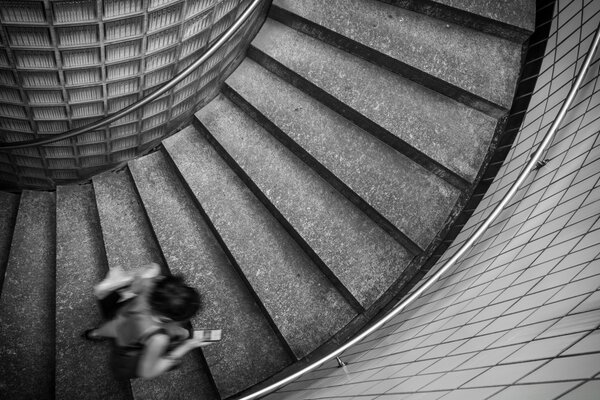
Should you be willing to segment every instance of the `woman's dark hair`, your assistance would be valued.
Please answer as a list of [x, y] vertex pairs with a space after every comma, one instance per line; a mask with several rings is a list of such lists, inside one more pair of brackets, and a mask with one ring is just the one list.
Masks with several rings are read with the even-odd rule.
[[155, 311], [175, 321], [183, 321], [188, 319], [198, 312], [201, 307], [201, 301], [200, 296], [197, 290], [188, 286], [184, 283], [183, 278], [178, 276], [166, 276], [156, 283], [150, 295], [149, 300], [150, 307]]

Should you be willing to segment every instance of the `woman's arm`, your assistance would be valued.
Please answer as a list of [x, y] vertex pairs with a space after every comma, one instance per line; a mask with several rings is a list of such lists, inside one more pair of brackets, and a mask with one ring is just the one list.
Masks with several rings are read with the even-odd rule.
[[120, 291], [121, 302], [138, 296], [142, 296], [150, 292], [154, 284], [155, 279], [160, 276], [160, 266], [155, 263], [151, 263], [142, 267], [131, 275], [131, 283]]
[[173, 323], [166, 325], [168, 326], [163, 325], [166, 330], [172, 341], [178, 342], [182, 341], [191, 337], [191, 334], [189, 330], [182, 326], [177, 323]]
[[143, 378], [152, 378], [158, 376], [174, 367], [175, 365], [179, 364], [180, 360], [186, 353], [195, 348], [203, 346], [207, 344], [195, 339], [189, 339], [185, 341], [166, 355], [165, 354], [170, 342], [169, 336], [162, 334], [155, 334], [148, 339], [138, 366], [138, 375]]
[[139, 295], [143, 292], [150, 289], [153, 285], [153, 280], [159, 276], [160, 276], [160, 266], [155, 263], [150, 263], [140, 268], [133, 276], [131, 285], [129, 290]]

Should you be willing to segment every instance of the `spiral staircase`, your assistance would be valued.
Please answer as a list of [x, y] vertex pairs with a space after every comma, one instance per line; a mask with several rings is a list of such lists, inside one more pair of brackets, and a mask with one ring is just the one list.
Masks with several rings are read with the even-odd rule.
[[[524, 44], [533, 27], [534, 3], [521, 0], [499, 2], [332, 0], [274, 0], [267, 19], [241, 63], [211, 102], [195, 114], [191, 124], [166, 140], [154, 152], [129, 163], [126, 168], [97, 175], [89, 184], [59, 186], [55, 191], [0, 192], [0, 366], [0, 397], [10, 399], [216, 399], [233, 397], [349, 338], [421, 275], [474, 190], [504, 128], [520, 72]], [[98, 312], [90, 289], [112, 268], [132, 269], [147, 262], [159, 262], [167, 273], [181, 274], [203, 294], [205, 307], [192, 321], [193, 327], [223, 328], [223, 341], [188, 355], [180, 368], [154, 380], [115, 381], [107, 367], [108, 345], [84, 342], [79, 336], [82, 329], [98, 324]]]

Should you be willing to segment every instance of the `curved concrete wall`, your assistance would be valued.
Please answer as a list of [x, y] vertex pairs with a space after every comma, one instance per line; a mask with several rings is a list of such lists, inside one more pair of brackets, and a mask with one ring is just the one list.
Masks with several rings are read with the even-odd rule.
[[[598, 53], [575, 102], [546, 156], [548, 164], [532, 174], [514, 200], [471, 251], [423, 296], [376, 334], [341, 356], [348, 366], [339, 369], [336, 363], [329, 363], [268, 397], [272, 399], [495, 399], [597, 399], [600, 391], [600, 230], [600, 91], [598, 79], [600, 59]], [[477, 210], [432, 273], [468, 238], [504, 195], [551, 124], [591, 41], [591, 35], [600, 22], [600, 2], [558, 2], [560, 13], [555, 19], [540, 77], [521, 130], [505, 163]]]

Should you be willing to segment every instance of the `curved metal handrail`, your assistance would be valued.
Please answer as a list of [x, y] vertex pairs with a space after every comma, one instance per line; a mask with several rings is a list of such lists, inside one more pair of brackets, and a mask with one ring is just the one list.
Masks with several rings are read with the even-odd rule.
[[89, 124], [48, 138], [10, 143], [0, 143], [0, 151], [44, 145], [52, 143], [84, 134], [111, 123], [140, 108], [148, 104], [164, 94], [188, 76], [224, 45], [240, 28], [262, 1], [263, 0], [254, 0], [247, 8], [244, 12], [235, 22], [201, 57], [156, 91], [150, 95], [122, 109], [111, 115]]
[[543, 153], [551, 141], [562, 122], [585, 76], [600, 42], [600, 25], [597, 29], [585, 60], [571, 89], [552, 125], [528, 163], [513, 184], [502, 200], [475, 232], [440, 269], [409, 296], [373, 325], [357, 336], [339, 348], [316, 361], [299, 371], [251, 394], [242, 397], [237, 400], [251, 400], [270, 393], [342, 354], [346, 350], [358, 343], [368, 336], [376, 331], [398, 314], [416, 299], [445, 273], [476, 242], [498, 216], [504, 208], [514, 196], [531, 171], [535, 168]]

